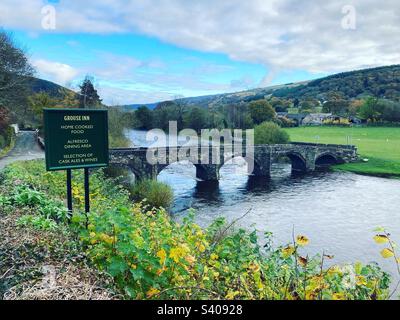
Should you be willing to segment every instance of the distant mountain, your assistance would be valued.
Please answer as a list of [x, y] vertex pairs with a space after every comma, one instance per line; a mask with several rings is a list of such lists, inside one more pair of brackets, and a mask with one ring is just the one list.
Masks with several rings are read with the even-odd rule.
[[51, 96], [55, 98], [59, 98], [62, 97], [61, 92], [64, 91], [68, 91], [73, 92], [73, 91], [50, 81], [45, 80], [33, 77], [30, 78], [31, 89], [33, 93], [45, 92], [49, 94]]
[[306, 85], [310, 81], [302, 81], [304, 82], [290, 83], [281, 85], [277, 85], [264, 88], [257, 88], [233, 93], [229, 93], [214, 95], [176, 99], [175, 101], [186, 105], [194, 105], [202, 107], [208, 107], [220, 105], [230, 105], [239, 103], [244, 102], [248, 102], [256, 100], [263, 99], [269, 96], [274, 94], [275, 91], [283, 89], [288, 90], [296, 88], [300, 86]]
[[274, 91], [273, 96], [295, 99], [316, 98], [322, 100], [327, 99], [328, 94], [334, 92], [339, 94], [345, 99], [359, 98], [365, 96], [371, 96], [393, 100], [400, 101], [400, 65], [393, 65], [384, 67], [374, 68], [348, 72], [338, 74], [311, 81], [304, 85], [293, 88], [284, 88]]
[[[389, 66], [359, 70], [342, 73], [314, 80], [254, 89], [239, 92], [177, 99], [173, 101], [190, 106], [194, 105], [202, 107], [206, 107], [236, 104], [265, 98], [271, 96], [294, 100], [296, 99], [301, 100], [311, 98], [319, 99], [320, 101], [324, 101], [328, 99], [330, 94], [334, 93], [340, 96], [344, 99], [350, 99], [361, 98], [367, 96], [372, 96], [389, 99], [396, 101], [400, 101], [400, 65]], [[146, 105], [152, 109], [158, 105], [158, 102]], [[134, 108], [141, 105], [130, 105], [129, 108]]]

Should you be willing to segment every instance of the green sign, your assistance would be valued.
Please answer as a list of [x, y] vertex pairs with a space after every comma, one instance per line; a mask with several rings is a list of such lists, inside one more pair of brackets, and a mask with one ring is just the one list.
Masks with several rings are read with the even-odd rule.
[[109, 159], [108, 142], [108, 117], [107, 110], [69, 109], [44, 109], [45, 141], [46, 166], [48, 171], [83, 168], [102, 167], [108, 166]]

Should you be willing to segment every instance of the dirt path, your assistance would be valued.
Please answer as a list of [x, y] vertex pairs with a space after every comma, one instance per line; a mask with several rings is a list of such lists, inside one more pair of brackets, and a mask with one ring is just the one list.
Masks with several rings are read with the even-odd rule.
[[31, 131], [21, 131], [17, 136], [17, 137], [14, 149], [5, 157], [0, 159], [0, 170], [9, 164], [16, 161], [29, 160], [44, 158], [44, 153], [38, 144], [36, 138], [36, 133]]

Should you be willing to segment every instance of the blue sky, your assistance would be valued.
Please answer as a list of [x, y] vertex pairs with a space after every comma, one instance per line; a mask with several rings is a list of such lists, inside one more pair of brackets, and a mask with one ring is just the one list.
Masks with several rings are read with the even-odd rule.
[[[393, 39], [400, 34], [400, 8], [397, 0], [389, 0], [379, 5], [373, 0], [340, 0], [327, 4], [312, 0], [302, 2], [291, 0], [250, 0], [245, 2], [237, 0], [202, 1], [166, 0], [113, 0], [87, 0], [83, 7], [81, 1], [75, 0], [46, 1], [42, 0], [2, 0], [0, 4], [0, 26], [13, 32], [18, 42], [27, 47], [32, 64], [36, 67], [38, 76], [75, 89], [86, 75], [93, 76], [102, 98], [109, 104], [148, 103], [184, 96], [195, 96], [238, 91], [254, 88], [318, 78], [333, 73], [383, 65], [400, 63], [400, 45]], [[54, 22], [54, 26], [46, 27], [46, 21]]]
[[[90, 75], [94, 77], [100, 90], [104, 87], [137, 91], [148, 93], [137, 100], [127, 100], [123, 97], [106, 97], [106, 103], [146, 103], [177, 96], [195, 96], [238, 91], [259, 87], [263, 79], [268, 72], [268, 68], [262, 64], [230, 59], [228, 55], [187, 49], [163, 42], [153, 37], [137, 34], [126, 34], [108, 35], [48, 33], [33, 34], [25, 31], [14, 31], [14, 36], [19, 43], [25, 45], [32, 61], [57, 61], [70, 66], [77, 70], [77, 74], [70, 79], [59, 78], [51, 72], [47, 72], [39, 68], [37, 76], [74, 88], [80, 83], [85, 75]], [[270, 85], [299, 81], [317, 77], [307, 72], [297, 71], [295, 72], [281, 72], [271, 79]]]

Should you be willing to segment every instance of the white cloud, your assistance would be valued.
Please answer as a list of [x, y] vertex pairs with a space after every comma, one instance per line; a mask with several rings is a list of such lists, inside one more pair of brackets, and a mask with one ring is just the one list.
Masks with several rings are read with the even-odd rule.
[[40, 76], [55, 82], [61, 85], [65, 85], [69, 82], [73, 80], [79, 73], [79, 71], [71, 66], [63, 63], [45, 60], [43, 59], [39, 59], [32, 61], [32, 65], [36, 68]]
[[111, 105], [122, 105], [136, 103], [134, 104], [147, 103], [151, 103], [163, 101], [172, 99], [174, 96], [174, 94], [166, 92], [161, 91], [155, 92], [151, 92], [143, 90], [126, 89], [118, 88], [112, 86], [100, 85], [97, 89], [101, 97], [106, 104]]
[[[97, 33], [138, 32], [155, 37], [178, 46], [211, 52], [225, 53], [233, 59], [262, 64], [273, 70], [303, 70], [314, 73], [328, 73], [374, 66], [400, 63], [400, 2], [396, 0], [343, 0], [331, 1], [309, 0], [305, 1], [291, 0], [204, 0], [195, 2], [184, 0], [137, 0], [133, 1], [115, 0], [87, 0], [84, 5], [78, 0], [61, 0], [55, 6], [57, 10], [57, 29], [50, 32], [84, 32]], [[20, 28], [33, 32], [40, 32], [41, 6], [48, 3], [43, 0], [2, 0], [0, 4], [0, 23], [7, 27]], [[342, 8], [346, 5], [353, 5], [356, 10], [357, 23], [355, 31], [342, 29]], [[267, 75], [263, 82], [271, 81]]]

